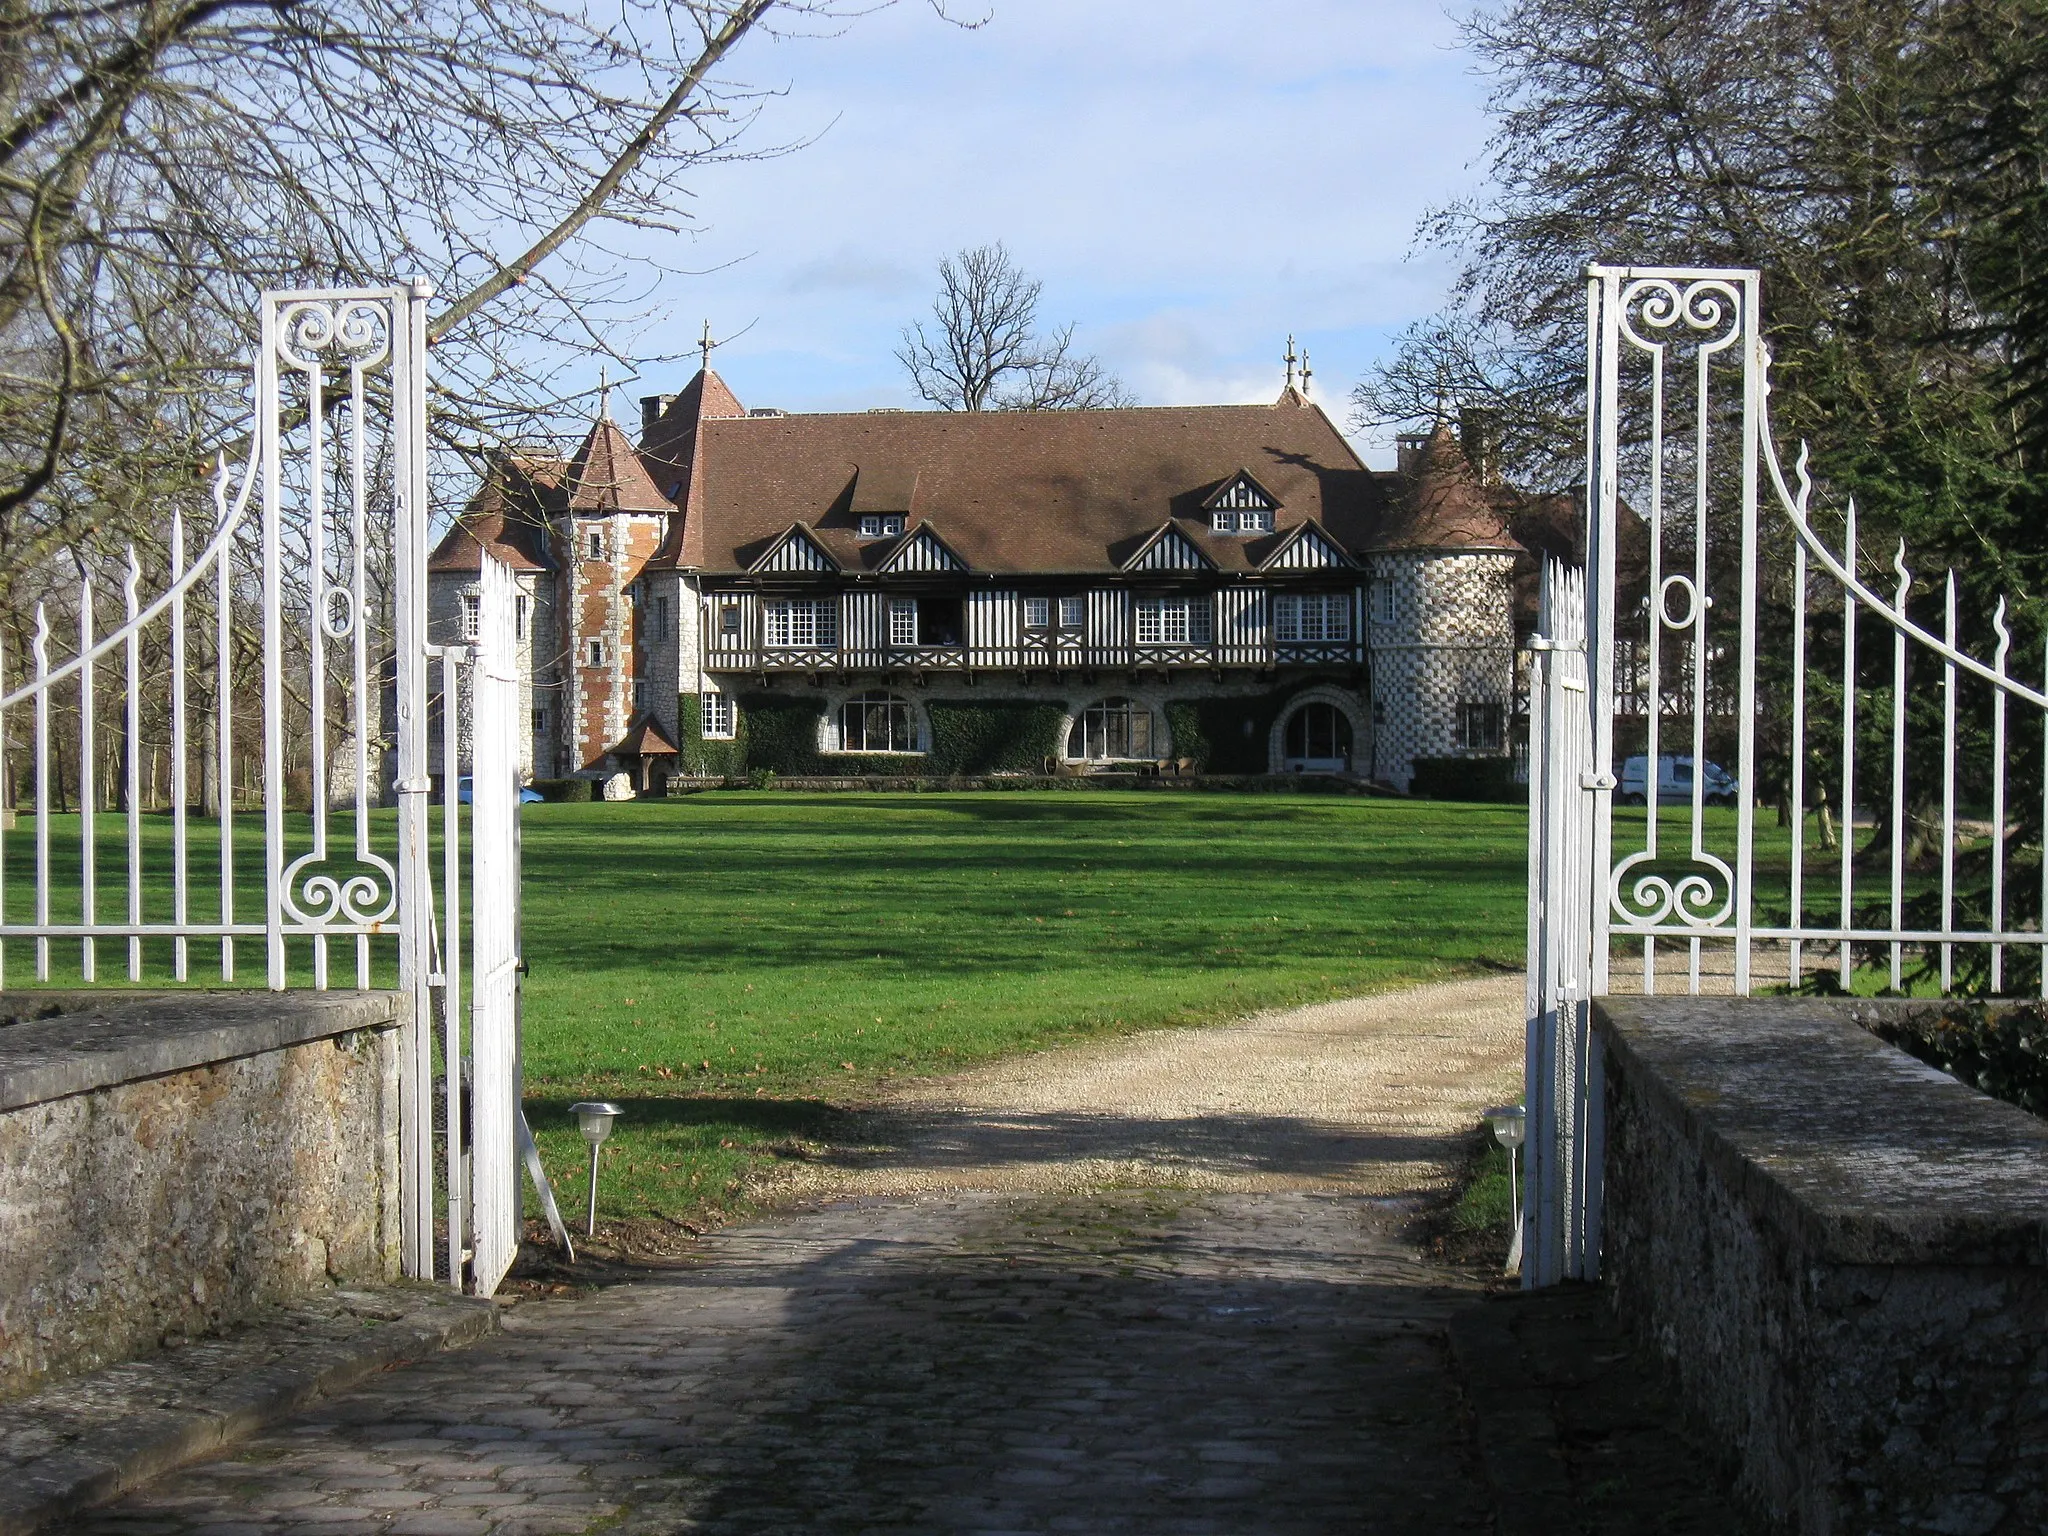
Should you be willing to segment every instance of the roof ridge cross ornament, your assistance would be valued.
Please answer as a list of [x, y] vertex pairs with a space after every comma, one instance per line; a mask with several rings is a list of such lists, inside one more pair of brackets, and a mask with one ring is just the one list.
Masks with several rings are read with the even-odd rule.
[[708, 372], [711, 352], [719, 343], [714, 341], [710, 322], [708, 316], [704, 321], [699, 344], [701, 371]]
[[1295, 338], [1290, 332], [1287, 338], [1284, 360], [1286, 368], [1284, 389], [1291, 389], [1295, 387], [1295, 372], [1297, 359], [1295, 349]]
[[1312, 372], [1306, 347], [1304, 346], [1301, 353], [1299, 386], [1301, 394], [1305, 400], [1309, 396]]

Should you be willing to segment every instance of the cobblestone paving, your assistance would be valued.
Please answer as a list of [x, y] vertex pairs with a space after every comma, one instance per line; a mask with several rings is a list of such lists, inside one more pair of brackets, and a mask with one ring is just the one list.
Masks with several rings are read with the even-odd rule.
[[1447, 1368], [1444, 1318], [1470, 1299], [1467, 1283], [1416, 1258], [1386, 1204], [1353, 1195], [1147, 1191], [1033, 1198], [987, 1193], [833, 1203], [718, 1235], [701, 1263], [654, 1280], [514, 1309], [503, 1337], [399, 1371], [252, 1442], [231, 1458], [185, 1471], [80, 1522], [76, 1530], [112, 1536], [289, 1532], [297, 1536], [510, 1536], [591, 1530], [745, 1532], [1449, 1532], [1493, 1529], [1461, 1405]]

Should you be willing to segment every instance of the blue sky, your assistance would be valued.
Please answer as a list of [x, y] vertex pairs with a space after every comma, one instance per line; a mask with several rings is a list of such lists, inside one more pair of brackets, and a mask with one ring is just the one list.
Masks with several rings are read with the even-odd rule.
[[[727, 73], [781, 93], [766, 103], [749, 143], [802, 145], [776, 158], [705, 168], [691, 179], [694, 235], [637, 237], [634, 244], [666, 272], [648, 305], [668, 318], [624, 352], [685, 351], [707, 317], [719, 337], [750, 327], [713, 359], [745, 403], [803, 411], [916, 405], [892, 353], [902, 326], [927, 311], [941, 255], [998, 238], [1043, 285], [1042, 319], [1077, 323], [1076, 344], [1101, 356], [1147, 404], [1265, 401], [1280, 389], [1284, 338], [1291, 330], [1313, 358], [1316, 396], [1342, 424], [1348, 391], [1403, 325], [1438, 306], [1451, 273], [1441, 258], [1410, 255], [1414, 228], [1425, 209], [1477, 186], [1484, 89], [1443, 10], [1423, 0], [947, 0], [956, 14], [988, 18], [974, 31], [950, 25], [919, 0], [904, 0], [830, 37], [748, 38]], [[630, 395], [678, 388], [691, 367], [655, 364], [614, 402], [616, 415], [631, 420]]]

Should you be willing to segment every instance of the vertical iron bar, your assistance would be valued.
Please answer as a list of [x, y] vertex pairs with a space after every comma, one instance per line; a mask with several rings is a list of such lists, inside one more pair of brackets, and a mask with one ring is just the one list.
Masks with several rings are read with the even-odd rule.
[[[45, 605], [39, 602], [36, 611], [36, 630], [31, 644], [36, 678], [35, 700], [36, 856], [35, 922], [40, 929], [50, 924], [50, 860], [49, 749], [48, 646], [50, 631]], [[49, 980], [49, 939], [39, 934], [36, 941], [36, 976], [39, 981]]]
[[[1794, 539], [1794, 602], [1793, 606], [1790, 787], [1792, 848], [1789, 897], [1789, 926], [1796, 932], [1803, 924], [1804, 793], [1804, 719], [1806, 688], [1807, 553], [1803, 542]], [[1802, 942], [1795, 936], [1788, 943], [1788, 984], [1797, 989], [1803, 979]]]
[[[1843, 594], [1843, 712], [1840, 867], [1840, 923], [1843, 934], [1840, 957], [1840, 987], [1845, 994], [1853, 992], [1853, 943], [1847, 936], [1853, 929], [1853, 863], [1855, 828], [1855, 790], [1857, 671], [1857, 597], [1845, 588]], [[1855, 501], [1848, 501], [1845, 520], [1844, 568], [1854, 577], [1858, 563]]]
[[[234, 874], [234, 833], [235, 793], [233, 779], [232, 715], [231, 584], [230, 543], [223, 539], [217, 557], [216, 650], [216, 778], [219, 819], [219, 914], [224, 928], [233, 923], [235, 903]], [[236, 973], [235, 938], [224, 932], [220, 942], [222, 981], [233, 982]]]
[[[94, 717], [96, 710], [95, 668], [93, 659], [94, 617], [90, 577], [81, 575], [78, 620], [79, 650], [79, 770], [81, 871], [80, 876], [81, 922], [89, 928], [96, 924], [96, 790]], [[81, 976], [86, 983], [96, 981], [96, 945], [90, 934], [81, 939]]]
[[[1943, 836], [1941, 862], [1942, 931], [1945, 939], [1940, 946], [1941, 991], [1945, 994], [1951, 989], [1953, 945], [1945, 937], [1954, 931], [1954, 860], [1956, 795], [1955, 772], [1957, 707], [1956, 702], [1957, 671], [1953, 659], [1945, 659], [1943, 673]], [[1948, 570], [1945, 586], [1945, 643], [1952, 653], [1957, 642], [1957, 609], [1954, 571]]]
[[[124, 778], [127, 848], [127, 913], [130, 926], [140, 928], [143, 918], [140, 788], [140, 699], [142, 683], [138, 627], [140, 564], [133, 544], [128, 547], [128, 568], [124, 586], [126, 688], [124, 721], [126, 769]], [[139, 934], [131, 934], [128, 941], [128, 980], [138, 983], [142, 978], [143, 945]]]
[[[1754, 886], [1755, 780], [1755, 706], [1757, 653], [1759, 458], [1766, 366], [1760, 314], [1760, 275], [1751, 272], [1741, 281], [1744, 392], [1741, 464], [1741, 563], [1739, 641], [1739, 765], [1737, 775], [1737, 843], [1734, 899], [1736, 936], [1734, 991], [1739, 997], [1750, 993]], [[1702, 773], [1704, 764], [1696, 764], [1696, 777]]]
[[284, 836], [282, 594], [280, 423], [279, 295], [264, 295], [258, 366], [259, 443], [262, 477], [262, 606], [266, 940], [267, 986], [282, 991], [286, 983], [283, 901]]
[[[2002, 935], [2005, 925], [2004, 877], [2007, 816], [2006, 786], [2007, 698], [2003, 686], [1993, 688], [1992, 821], [1993, 833], [1991, 855], [1991, 932]], [[1993, 667], [2001, 682], [2006, 678], [2011, 638], [2006, 621], [2006, 600], [2001, 594], [1993, 616], [1993, 626], [1998, 638]], [[1990, 954], [1991, 991], [1996, 994], [2004, 990], [2004, 945], [1994, 940]]]
[[[1907, 710], [1907, 649], [1904, 631], [1894, 629], [1894, 681], [1893, 706], [1891, 884], [1890, 927], [1895, 934], [1903, 925], [1903, 859], [1906, 830], [1905, 778], [1906, 774], [1905, 741]], [[1904, 564], [1904, 544], [1901, 540], [1893, 565], [1899, 576], [1896, 604], [1898, 613], [1905, 613], [1911, 580]], [[1890, 986], [1895, 993], [1902, 985], [1902, 943], [1894, 937], [1890, 944]]]
[[459, 728], [462, 648], [452, 645], [441, 647], [442, 707], [443, 850], [442, 1001], [446, 1136], [444, 1153], [448, 1201], [448, 1257], [450, 1284], [459, 1293], [464, 1287], [463, 1255], [470, 1234], [467, 1216], [467, 1161], [463, 1155], [461, 1088], [464, 1075], [462, 1064], [462, 900], [459, 789]]
[[[179, 983], [189, 980], [189, 942], [185, 932], [189, 922], [188, 780], [186, 604], [183, 586], [174, 584], [171, 611], [171, 764], [172, 784], [174, 921], [179, 931], [174, 940], [174, 976]], [[183, 512], [173, 507], [170, 568], [173, 584], [180, 583], [186, 571]]]

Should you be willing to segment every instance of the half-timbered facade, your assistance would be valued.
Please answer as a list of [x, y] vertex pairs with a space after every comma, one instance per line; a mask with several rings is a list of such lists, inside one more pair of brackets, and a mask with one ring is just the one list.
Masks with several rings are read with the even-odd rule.
[[1417, 758], [1504, 754], [1514, 665], [1508, 493], [1487, 484], [1448, 428], [1403, 443], [1397, 472], [1368, 471], [1319, 408], [1290, 386], [1274, 404], [1050, 412], [748, 413], [715, 373], [701, 372], [681, 395], [644, 400], [639, 444], [606, 418], [565, 465], [503, 460], [434, 555], [439, 623], [456, 624], [482, 548], [507, 552], [533, 594], [531, 773], [539, 777], [722, 772], [1064, 772], [1166, 765], [1219, 772], [1342, 772], [1406, 787]]

